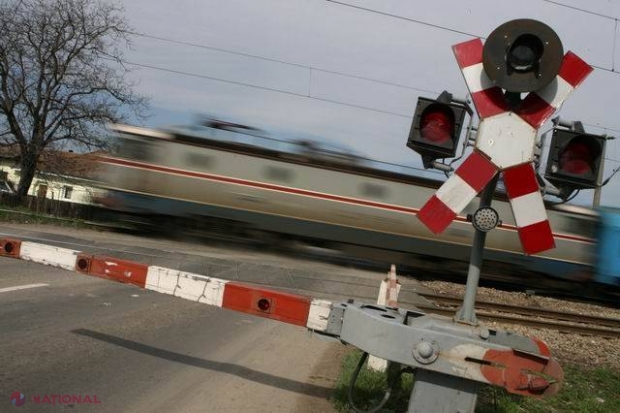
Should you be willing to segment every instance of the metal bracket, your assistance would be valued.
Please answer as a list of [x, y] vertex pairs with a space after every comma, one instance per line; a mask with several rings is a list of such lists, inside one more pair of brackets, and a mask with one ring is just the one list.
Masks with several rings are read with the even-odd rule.
[[320, 333], [338, 337], [343, 342], [352, 345], [374, 356], [407, 366], [461, 379], [500, 386], [512, 393], [537, 397], [556, 394], [563, 379], [561, 367], [550, 356], [549, 348], [541, 341], [508, 332], [490, 330], [485, 327], [456, 322], [452, 318], [427, 314], [423, 312], [350, 302], [333, 305], [326, 329]]

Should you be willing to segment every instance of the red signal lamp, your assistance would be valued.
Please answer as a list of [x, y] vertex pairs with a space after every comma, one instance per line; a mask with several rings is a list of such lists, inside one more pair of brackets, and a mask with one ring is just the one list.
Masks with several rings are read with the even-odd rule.
[[420, 119], [420, 133], [421, 137], [431, 143], [438, 145], [445, 145], [450, 141], [454, 135], [455, 121], [453, 111], [444, 105], [436, 104], [432, 104], [426, 108]]
[[545, 174], [546, 179], [567, 195], [575, 189], [591, 189], [599, 186], [600, 171], [604, 163], [604, 152], [606, 140], [606, 136], [588, 134], [581, 131], [565, 130], [556, 128], [553, 132]]
[[407, 146], [422, 155], [425, 167], [429, 168], [435, 159], [455, 157], [458, 143], [465, 117], [465, 112], [472, 112], [466, 105], [453, 101], [451, 93], [444, 92], [435, 100], [422, 97], [418, 99], [408, 139]]

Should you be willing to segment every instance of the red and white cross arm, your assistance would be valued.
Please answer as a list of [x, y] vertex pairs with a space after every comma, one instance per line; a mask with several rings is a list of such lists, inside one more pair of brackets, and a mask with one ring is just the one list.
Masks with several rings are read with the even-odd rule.
[[528, 163], [507, 169], [503, 173], [504, 183], [516, 224], [521, 243], [526, 254], [533, 254], [554, 248], [555, 244], [551, 228], [532, 164]]
[[453, 52], [464, 77], [465, 81], [470, 92], [473, 103], [481, 120], [502, 113], [507, 112], [509, 108], [504, 98], [503, 91], [500, 87], [494, 85], [492, 81], [486, 73], [483, 66], [483, 44], [481, 39], [478, 38], [452, 46]]
[[483, 44], [479, 38], [453, 46], [453, 51], [463, 75], [480, 119], [480, 123], [474, 151], [423, 207], [417, 216], [433, 233], [441, 233], [486, 185], [498, 171], [502, 172], [519, 235], [525, 253], [532, 254], [554, 248], [555, 244], [532, 164], [537, 130], [557, 110], [570, 94], [591, 73], [592, 68], [572, 52], [566, 53], [556, 76], [548, 85], [537, 91], [529, 93], [515, 109], [510, 108], [501, 88], [493, 84], [483, 67]]
[[515, 111], [517, 115], [537, 129], [545, 123], [570, 95], [585, 79], [594, 69], [575, 54], [569, 51], [565, 54], [558, 74], [554, 80], [540, 90], [529, 93]]
[[313, 331], [324, 331], [327, 327], [327, 322], [332, 302], [251, 285], [155, 266], [104, 256], [86, 254], [75, 250], [37, 243], [12, 239], [0, 239], [0, 256], [6, 256], [34, 262], [133, 285], [146, 289], [205, 304], [272, 319], [299, 326], [304, 326]]
[[443, 232], [460, 212], [467, 206], [498, 172], [497, 168], [483, 155], [475, 150], [457, 169], [453, 175], [438, 189], [435, 195], [422, 207], [417, 216], [433, 233], [437, 234]]
[[[539, 91], [530, 92], [519, 106], [514, 110], [516, 114], [536, 129], [541, 127], [594, 69], [575, 54], [569, 51], [564, 57], [558, 73], [555, 79]], [[484, 119], [511, 110], [504, 98], [502, 89], [494, 84], [485, 71], [483, 65], [483, 44], [480, 38], [458, 44], [453, 46], [453, 52], [463, 75], [480, 119]]]

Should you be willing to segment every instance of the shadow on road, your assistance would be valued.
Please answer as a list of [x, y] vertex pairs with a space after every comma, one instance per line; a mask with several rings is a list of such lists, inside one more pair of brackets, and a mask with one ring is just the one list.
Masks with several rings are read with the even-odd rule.
[[71, 331], [72, 333], [113, 344], [120, 347], [168, 360], [187, 365], [234, 375], [247, 380], [256, 382], [281, 389], [319, 398], [329, 398], [334, 389], [326, 387], [310, 384], [276, 376], [231, 363], [212, 361], [181, 354], [99, 332], [86, 329], [76, 329]]

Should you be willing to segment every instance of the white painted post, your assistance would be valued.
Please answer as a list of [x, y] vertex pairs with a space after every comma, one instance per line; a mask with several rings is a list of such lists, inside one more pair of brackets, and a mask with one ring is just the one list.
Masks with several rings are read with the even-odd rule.
[[[381, 282], [377, 303], [379, 305], [391, 307], [398, 307], [397, 300], [399, 291], [401, 286], [396, 277], [396, 269], [394, 264], [392, 264], [390, 270], [387, 274], [387, 278]], [[373, 370], [378, 371], [386, 371], [387, 367], [387, 361], [373, 356], [371, 355], [368, 360], [368, 367]]]

